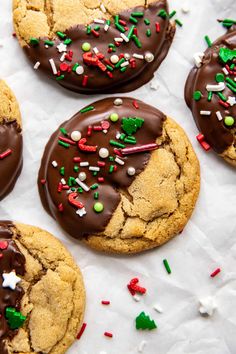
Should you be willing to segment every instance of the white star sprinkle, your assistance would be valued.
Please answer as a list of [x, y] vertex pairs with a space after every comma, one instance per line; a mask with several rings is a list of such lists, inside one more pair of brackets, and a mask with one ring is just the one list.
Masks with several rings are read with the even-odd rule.
[[229, 96], [227, 102], [228, 104], [229, 102], [230, 106], [234, 106], [236, 103], [236, 98], [231, 96]]
[[2, 276], [4, 280], [2, 284], [3, 287], [6, 288], [8, 287], [12, 289], [13, 290], [15, 290], [16, 286], [21, 280], [22, 279], [17, 276], [16, 275], [15, 271], [13, 271], [9, 273], [3, 273]]
[[80, 216], [80, 217], [84, 217], [82, 216], [86, 215], [86, 211], [85, 208], [80, 208], [82, 209], [78, 209], [76, 212], [76, 214]]
[[67, 45], [66, 45], [62, 43], [61, 42], [58, 46], [57, 44], [57, 48], [59, 52], [60, 53], [68, 51], [67, 50]]

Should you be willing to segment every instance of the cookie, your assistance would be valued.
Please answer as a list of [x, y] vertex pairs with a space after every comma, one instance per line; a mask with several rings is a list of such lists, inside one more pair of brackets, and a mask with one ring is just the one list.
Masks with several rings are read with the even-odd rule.
[[140, 252], [161, 245], [182, 231], [191, 215], [199, 192], [199, 166], [197, 158], [187, 137], [181, 128], [172, 120], [156, 109], [140, 101], [129, 98], [109, 98], [97, 102], [83, 109], [58, 129], [51, 137], [45, 149], [38, 178], [39, 191], [44, 208], [61, 226], [70, 235], [83, 241], [92, 247], [106, 252], [129, 253]]
[[202, 143], [206, 150], [212, 149], [220, 156], [224, 158], [227, 162], [236, 167], [236, 84], [235, 80], [236, 70], [236, 27], [218, 39], [203, 53], [198, 53], [194, 56], [196, 64], [190, 73], [186, 83], [185, 92], [185, 98], [187, 104], [191, 110], [198, 128], [201, 134], [197, 138]]
[[148, 82], [167, 54], [175, 33], [175, 27], [169, 21], [167, 0], [152, 1], [148, 0], [127, 0], [115, 1], [105, 0], [101, 2], [97, 0], [77, 0], [73, 1], [55, 0], [46, 3], [42, 0], [32, 2], [28, 0], [14, 0], [13, 11], [15, 30], [20, 43], [36, 70], [41, 71], [67, 89], [85, 94], [98, 93], [126, 92], [134, 90]]
[[22, 144], [21, 121], [21, 117], [19, 109], [18, 104], [14, 95], [10, 89], [5, 82], [0, 80], [0, 200], [2, 200], [5, 196], [11, 192], [21, 171], [22, 167], [22, 150], [23, 142]]
[[0, 354], [17, 353], [40, 353], [63, 354], [73, 342], [82, 324], [85, 304], [85, 292], [81, 274], [72, 257], [61, 243], [46, 231], [36, 227], [13, 223], [9, 221], [0, 221], [0, 255], [1, 259], [0, 266], [1, 270], [0, 289], [0, 310], [1, 314], [0, 323]]

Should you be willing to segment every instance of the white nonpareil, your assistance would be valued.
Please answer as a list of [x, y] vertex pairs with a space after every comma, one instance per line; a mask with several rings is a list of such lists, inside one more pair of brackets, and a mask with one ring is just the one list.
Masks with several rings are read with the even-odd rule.
[[16, 286], [21, 280], [21, 278], [16, 275], [15, 271], [13, 271], [9, 273], [4, 273], [2, 274], [3, 280], [2, 287], [6, 288], [8, 287], [13, 290], [15, 290]]

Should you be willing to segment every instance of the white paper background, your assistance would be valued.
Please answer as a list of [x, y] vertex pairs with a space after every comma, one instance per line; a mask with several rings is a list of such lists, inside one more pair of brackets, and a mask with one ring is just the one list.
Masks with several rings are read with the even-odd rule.
[[[120, 257], [98, 254], [82, 246], [75, 241], [66, 237], [51, 217], [46, 214], [41, 205], [36, 185], [37, 173], [44, 147], [50, 135], [64, 120], [68, 119], [81, 108], [99, 97], [86, 97], [77, 95], [62, 89], [48, 80], [42, 78], [33, 71], [20, 48], [16, 39], [12, 37], [11, 0], [1, 0], [0, 7], [0, 51], [0, 77], [6, 80], [14, 91], [20, 104], [23, 120], [24, 146], [24, 166], [23, 171], [13, 192], [0, 205], [0, 219], [8, 218], [39, 226], [48, 230], [62, 240], [72, 253], [83, 272], [87, 291], [87, 307], [85, 319], [88, 325], [83, 337], [69, 350], [69, 354], [98, 354], [103, 351], [109, 354], [133, 354], [142, 340], [148, 341], [144, 353], [153, 354], [223, 354], [236, 353], [236, 217], [236, 194], [235, 171], [211, 152], [206, 154], [198, 144], [195, 138], [197, 131], [190, 112], [185, 105], [183, 98], [184, 83], [192, 64], [192, 54], [205, 48], [203, 37], [207, 33], [213, 40], [225, 31], [216, 22], [216, 18], [236, 17], [236, 0], [194, 0], [190, 2], [190, 14], [182, 15], [180, 9], [184, 1], [178, 0], [172, 1], [171, 9], [178, 9], [178, 17], [184, 21], [184, 27], [178, 30], [172, 47], [167, 58], [153, 80], [161, 85], [158, 91], [151, 90], [149, 84], [130, 94], [134, 97], [156, 106], [181, 124], [187, 132], [200, 160], [202, 184], [200, 196], [194, 214], [181, 236], [160, 248], [141, 255], [129, 257]], [[157, 321], [158, 331], [147, 332], [135, 331], [134, 319], [143, 309]], [[148, 292], [141, 302], [136, 304], [126, 289], [127, 282], [134, 276], [138, 276]], [[217, 304], [217, 309], [212, 318], [202, 318], [198, 312], [198, 300], [206, 296], [213, 296]], [[168, 276], [161, 262], [165, 257], [169, 260], [173, 273]], [[217, 267], [222, 267], [222, 272], [213, 280], [208, 275]], [[163, 314], [159, 314], [152, 309], [155, 302], [163, 308]], [[110, 340], [102, 336], [105, 330], [113, 332], [114, 338]], [[106, 307], [100, 305], [101, 299], [109, 299], [112, 306]]]

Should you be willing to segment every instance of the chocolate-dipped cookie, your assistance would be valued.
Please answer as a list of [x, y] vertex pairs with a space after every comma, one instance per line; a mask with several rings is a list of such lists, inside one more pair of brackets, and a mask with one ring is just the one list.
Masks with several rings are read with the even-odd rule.
[[0, 80], [0, 200], [2, 200], [7, 194], [11, 192], [21, 171], [22, 167], [22, 148], [21, 117], [18, 105], [16, 99], [14, 95], [10, 89], [4, 81]]
[[97, 102], [83, 109], [68, 121], [62, 124], [49, 140], [42, 159], [38, 182], [41, 200], [46, 211], [55, 218], [62, 228], [72, 236], [85, 242], [91, 247], [108, 252], [127, 253], [138, 252], [161, 245], [180, 232], [184, 227], [191, 215], [199, 192], [199, 166], [197, 158], [187, 137], [181, 128], [172, 120], [156, 109], [140, 101], [129, 98], [109, 98]]
[[46, 231], [35, 227], [19, 224], [15, 224], [9, 221], [0, 221], [0, 269], [1, 273], [0, 282], [0, 354], [20, 353], [37, 353], [64, 354], [75, 338], [82, 325], [85, 303], [85, 292], [81, 274], [72, 257], [61, 243]]
[[134, 90], [148, 82], [167, 54], [175, 33], [175, 26], [169, 22], [168, 6], [166, 0], [159, 0], [155, 1], [139, 0], [114, 1], [106, 0], [102, 2], [95, 0], [88, 1], [80, 0], [70, 1], [55, 0], [49, 3], [42, 0], [35, 2], [34, 6], [30, 6], [27, 0], [14, 0], [13, 11], [15, 30], [20, 43], [36, 70], [43, 72], [64, 87], [73, 91], [86, 94], [99, 93], [125, 92]]
[[218, 39], [203, 53], [198, 53], [194, 56], [196, 64], [190, 73], [186, 83], [185, 92], [185, 98], [187, 104], [191, 110], [196, 123], [200, 132], [197, 138], [206, 150], [213, 149], [216, 153], [224, 158], [227, 162], [236, 167], [236, 72], [236, 28], [232, 27], [227, 33]]

